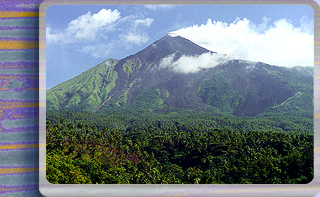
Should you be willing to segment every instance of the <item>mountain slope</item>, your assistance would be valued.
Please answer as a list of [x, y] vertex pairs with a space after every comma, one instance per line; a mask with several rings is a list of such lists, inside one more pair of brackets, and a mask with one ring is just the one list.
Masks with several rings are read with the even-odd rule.
[[47, 92], [47, 109], [52, 110], [80, 110], [88, 111], [92, 110], [100, 104], [104, 100], [108, 97], [109, 92], [115, 87], [115, 82], [118, 77], [117, 73], [114, 70], [114, 66], [117, 64], [118, 60], [114, 59], [109, 59], [96, 66], [67, 81], [56, 86], [48, 91]]
[[[47, 91], [47, 109], [56, 110], [90, 111], [104, 113], [111, 109], [125, 109], [152, 112], [159, 112], [182, 109], [200, 110], [220, 114], [232, 114], [237, 116], [272, 115], [300, 115], [313, 116], [313, 69], [301, 67], [287, 68], [272, 66], [264, 63], [239, 60], [226, 60], [212, 59], [216, 53], [207, 50], [182, 37], [167, 35], [135, 54], [120, 60], [110, 59], [92, 68], [78, 76]], [[197, 63], [199, 70], [190, 72], [182, 72], [181, 69], [187, 68]], [[168, 66], [161, 66], [166, 59]], [[179, 65], [180, 71], [176, 69]], [[189, 61], [179, 61], [183, 59]]]

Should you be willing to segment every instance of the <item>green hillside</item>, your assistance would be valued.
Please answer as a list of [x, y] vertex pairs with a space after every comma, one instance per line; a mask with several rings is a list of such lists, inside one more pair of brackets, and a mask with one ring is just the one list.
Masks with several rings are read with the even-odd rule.
[[108, 98], [109, 93], [115, 86], [115, 82], [118, 77], [117, 72], [114, 71], [114, 66], [117, 64], [118, 60], [114, 59], [109, 59], [77, 76], [47, 91], [47, 110], [75, 110], [92, 111]]
[[277, 104], [272, 107], [267, 108], [262, 115], [267, 116], [273, 116], [274, 114], [281, 115], [303, 116], [308, 117], [313, 119], [314, 107], [314, 100], [313, 102], [314, 97], [313, 90], [314, 92], [313, 81], [313, 67], [295, 67], [287, 70], [291, 72], [278, 73], [274, 73], [274, 77], [282, 83], [286, 84], [294, 89], [294, 95], [283, 102]]
[[197, 72], [186, 73], [177, 71], [171, 67], [160, 67], [162, 60], [169, 55], [174, 54], [175, 61], [182, 56], [196, 56], [203, 53], [213, 53], [181, 37], [174, 37], [166, 36], [158, 41], [156, 45], [151, 45], [135, 54], [119, 60], [109, 59], [73, 78], [47, 91], [47, 110], [65, 110], [95, 112], [101, 113], [121, 109], [128, 109], [143, 112], [162, 112], [169, 111], [190, 110], [210, 112], [215, 115], [254, 116], [302, 116], [313, 118], [313, 67], [298, 67], [288, 68], [269, 65], [261, 62], [253, 62], [234, 59], [209, 68], [204, 68]]

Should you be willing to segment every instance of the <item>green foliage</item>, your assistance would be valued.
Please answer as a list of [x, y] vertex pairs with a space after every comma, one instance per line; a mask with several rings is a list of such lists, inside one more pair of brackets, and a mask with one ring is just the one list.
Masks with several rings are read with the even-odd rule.
[[113, 59], [109, 59], [96, 66], [82, 73], [76, 77], [70, 80], [60, 84], [51, 89], [47, 91], [47, 109], [51, 110], [66, 110], [70, 109], [77, 110], [92, 111], [96, 107], [103, 101], [108, 98], [108, 94], [115, 86], [115, 82], [118, 76], [117, 72], [113, 70], [118, 60]]
[[307, 67], [305, 68], [301, 67], [295, 67], [290, 69], [286, 72], [279, 72], [273, 75], [278, 80], [283, 84], [285, 84], [294, 89], [295, 93], [293, 96], [281, 103], [272, 107], [267, 108], [261, 115], [264, 116], [272, 116], [276, 114], [279, 116], [302, 116], [310, 118], [313, 118], [313, 76], [313, 67]]
[[[302, 184], [310, 182], [313, 178], [313, 124], [307, 126], [303, 120], [297, 123], [295, 117], [278, 117], [268, 118], [258, 117], [249, 119], [222, 117], [213, 117], [205, 114], [178, 112], [163, 114], [146, 113], [128, 114], [115, 114], [107, 116], [96, 114], [75, 113], [69, 112], [68, 116], [62, 119], [63, 112], [49, 112], [48, 116], [51, 120], [47, 120], [47, 179], [53, 183], [70, 183], [143, 184], [236, 184]], [[263, 131], [271, 126], [275, 128], [276, 122], [280, 123], [279, 128], [292, 128], [291, 132], [282, 130], [281, 132], [269, 130]], [[256, 128], [260, 127], [259, 131], [236, 129], [249, 126]], [[99, 120], [105, 123], [99, 124]]]
[[59, 151], [55, 153], [51, 152], [47, 154], [47, 167], [46, 171], [47, 175], [47, 180], [52, 183], [58, 184], [79, 184], [92, 183], [90, 179], [85, 174], [83, 169], [73, 163], [73, 160], [75, 156], [75, 152], [72, 153], [68, 155], [64, 155], [64, 151]]
[[211, 112], [212, 114], [219, 115], [254, 116], [254, 115], [269, 116], [303, 116], [309, 118], [313, 116], [313, 69], [300, 67], [288, 68], [278, 67], [260, 63], [251, 65], [246, 62], [236, 61], [231, 61], [226, 65], [206, 70], [204, 74], [196, 73], [189, 75], [170, 73], [164, 69], [153, 72], [146, 72], [153, 63], [146, 63], [138, 58], [128, 58], [117, 64], [119, 60], [111, 59], [105, 61], [74, 78], [59, 85], [47, 91], [47, 110], [65, 110], [99, 112], [113, 111], [122, 108], [143, 112], [164, 111], [171, 107], [178, 107], [182, 110], [189, 109]]
[[214, 75], [209, 79], [204, 79], [198, 90], [198, 94], [202, 99], [204, 103], [208, 104], [217, 109], [223, 112], [232, 113], [241, 101], [243, 98], [238, 94], [234, 91], [231, 85], [225, 78], [222, 74], [219, 73]]
[[157, 124], [158, 121], [162, 122], [171, 127], [175, 126], [175, 122], [179, 122], [181, 126], [185, 127], [187, 130], [204, 131], [215, 128], [223, 129], [223, 128], [231, 130], [247, 130], [287, 132], [294, 131], [298, 133], [313, 133], [313, 119], [311, 118], [300, 116], [278, 116], [266, 117], [262, 116], [252, 117], [217, 116], [215, 116], [209, 113], [196, 112], [192, 110], [170, 111], [163, 113], [149, 113], [149, 112], [124, 109], [120, 109], [115, 110], [111, 110], [104, 113], [73, 112], [71, 111], [47, 111], [47, 120], [51, 121], [54, 125], [62, 118], [66, 119], [69, 123], [76, 125], [79, 122], [84, 122], [90, 125], [94, 125], [100, 130], [106, 127], [112, 129], [121, 130], [132, 126], [143, 125], [150, 125]]
[[137, 58], [135, 58], [133, 59], [127, 60], [122, 66], [123, 69], [126, 74], [127, 72], [127, 75], [129, 75], [134, 71], [140, 68], [142, 65], [141, 61]]
[[132, 102], [132, 103], [130, 106], [130, 110], [141, 111], [147, 112], [151, 112], [157, 109], [160, 109], [166, 106], [164, 103], [164, 101], [168, 96], [168, 92], [166, 91], [163, 93], [165, 94], [164, 99], [159, 89], [155, 87], [152, 87], [147, 90], [143, 92], [136, 96]]
[[127, 90], [118, 98], [120, 98], [119, 105], [125, 105], [128, 99], [128, 95], [126, 94], [128, 94], [128, 90]]

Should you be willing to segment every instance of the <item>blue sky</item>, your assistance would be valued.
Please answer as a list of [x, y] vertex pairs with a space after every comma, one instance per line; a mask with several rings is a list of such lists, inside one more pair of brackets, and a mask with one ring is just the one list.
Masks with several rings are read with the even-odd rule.
[[148, 46], [168, 33], [173, 32], [215, 52], [226, 54], [233, 58], [264, 62], [275, 65], [285, 66], [308, 65], [313, 66], [313, 9], [306, 5], [180, 5], [96, 5], [92, 6], [70, 5], [53, 5], [46, 10], [46, 66], [47, 78], [46, 87], [49, 89], [60, 83], [70, 79], [109, 58], [121, 59], [137, 52]]

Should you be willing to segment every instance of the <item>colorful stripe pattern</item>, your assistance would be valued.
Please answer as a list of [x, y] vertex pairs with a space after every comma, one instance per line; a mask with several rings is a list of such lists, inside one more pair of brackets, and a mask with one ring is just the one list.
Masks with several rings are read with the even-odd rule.
[[38, 59], [39, 47], [38, 30], [39, 6], [42, 0], [29, 0], [22, 1], [2, 0], [0, 3], [0, 161], [0, 195], [13, 196], [40, 196], [38, 174], [39, 176], [39, 141], [38, 137], [39, 127], [38, 123], [39, 115], [39, 63]]
[[[38, 134], [39, 130], [38, 120], [39, 116], [39, 88], [38, 84], [41, 79], [39, 76], [39, 63], [38, 58], [39, 46], [38, 34], [37, 33], [38, 28], [39, 6], [43, 0], [1, 0], [0, 5], [0, 195], [15, 196], [42, 196], [39, 192], [39, 182], [38, 178], [39, 170], [38, 158], [39, 148], [45, 144], [39, 144]], [[319, 103], [320, 99], [320, 72], [315, 69], [315, 103]], [[319, 122], [320, 118], [320, 111], [315, 111], [315, 122]], [[315, 68], [320, 66], [320, 58], [315, 55]], [[315, 46], [318, 50], [320, 46], [320, 42], [319, 38], [315, 38]], [[319, 147], [315, 147], [315, 155], [319, 159], [320, 151]], [[316, 10], [315, 17], [320, 18], [320, 13]], [[300, 0], [292, 2], [303, 4], [305, 1]], [[315, 23], [315, 29], [320, 29], [319, 25]], [[27, 157], [17, 157], [17, 155], [27, 155]], [[182, 194], [176, 194], [184, 196], [189, 194], [186, 193]], [[320, 0], [315, 1], [320, 5]], [[280, 1], [274, 1], [276, 4]], [[67, 2], [74, 2], [70, 0]], [[284, 3], [288, 1], [281, 1]]]

